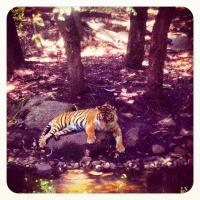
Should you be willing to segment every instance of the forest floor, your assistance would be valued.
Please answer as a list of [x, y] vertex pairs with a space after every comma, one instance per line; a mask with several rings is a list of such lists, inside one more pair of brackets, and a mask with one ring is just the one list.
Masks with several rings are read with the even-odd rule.
[[[136, 125], [140, 127], [145, 126], [144, 130], [141, 134], [139, 143], [135, 149], [136, 155], [148, 157], [154, 155], [151, 151], [151, 147], [155, 142], [166, 148], [166, 152], [163, 155], [173, 154], [175, 157], [179, 154], [191, 163], [193, 147], [193, 53], [191, 48], [184, 48], [184, 44], [168, 45], [167, 57], [165, 62], [163, 91], [164, 93], [164, 99], [159, 105], [151, 101], [144, 98], [146, 92], [148, 60], [147, 61], [148, 54], [146, 53], [142, 69], [136, 69], [126, 68], [124, 60], [128, 33], [128, 14], [120, 16], [120, 12], [117, 18], [114, 14], [112, 19], [102, 18], [85, 18], [89, 27], [88, 30], [91, 35], [82, 44], [82, 62], [84, 66], [85, 79], [88, 87], [84, 94], [79, 96], [71, 102], [75, 104], [80, 108], [85, 108], [97, 106], [107, 101], [116, 107], [119, 117], [119, 122], [124, 133], [132, 127]], [[42, 39], [42, 47], [37, 47], [35, 42], [31, 40], [30, 33], [22, 34], [22, 38], [28, 38], [29, 46], [25, 47], [26, 62], [24, 66], [16, 70], [14, 74], [8, 81], [8, 120], [12, 118], [20, 107], [24, 105], [26, 101], [37, 95], [41, 95], [48, 96], [50, 100], [55, 100], [63, 102], [69, 102], [67, 65], [65, 61], [64, 51], [62, 41], [59, 37], [56, 27], [47, 22], [48, 32], [44, 28], [40, 28]], [[173, 41], [177, 42], [179, 39], [186, 38], [184, 34], [171, 31], [169, 34]], [[18, 126], [16, 122], [9, 125], [8, 129], [13, 131]], [[150, 30], [152, 27], [152, 20], [148, 20], [147, 26]], [[61, 49], [62, 55], [58, 58], [57, 51]], [[32, 27], [30, 23], [26, 22], [26, 29]], [[147, 34], [146, 52], [149, 48]], [[168, 121], [163, 121], [163, 119], [168, 119]]]

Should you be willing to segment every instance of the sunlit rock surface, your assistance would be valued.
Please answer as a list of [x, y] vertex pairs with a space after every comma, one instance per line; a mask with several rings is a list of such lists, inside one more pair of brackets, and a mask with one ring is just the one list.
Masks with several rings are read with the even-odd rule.
[[55, 101], [43, 101], [38, 104], [34, 105], [31, 104], [30, 111], [26, 117], [24, 122], [27, 127], [32, 128], [37, 128], [41, 130], [43, 130], [46, 125], [56, 116], [63, 112], [72, 110], [73, 106], [72, 104]]

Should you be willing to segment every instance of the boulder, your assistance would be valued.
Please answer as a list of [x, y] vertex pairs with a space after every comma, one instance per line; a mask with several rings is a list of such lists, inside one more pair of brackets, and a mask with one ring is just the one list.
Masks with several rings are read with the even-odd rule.
[[39, 105], [43, 102], [49, 97], [45, 96], [42, 96], [38, 95], [36, 96], [35, 96], [29, 100], [27, 102], [21, 109], [20, 111], [29, 110], [31, 110], [33, 106], [35, 106]]
[[136, 145], [139, 138], [139, 133], [140, 129], [138, 128], [132, 128], [128, 130], [125, 134], [126, 141], [125, 143], [126, 147], [134, 147]]
[[79, 160], [84, 156], [87, 149], [89, 149], [92, 155], [101, 154], [106, 153], [106, 148], [107, 150], [110, 146], [111, 141], [115, 138], [111, 135], [113, 134], [108, 134], [104, 132], [96, 132], [96, 140], [94, 144], [88, 144], [87, 142], [87, 138], [86, 134], [83, 130], [82, 132], [79, 132], [71, 134], [67, 134], [62, 136], [57, 140], [53, 139], [55, 138], [50, 138], [47, 143], [47, 148], [57, 155], [57, 152], [61, 157], [61, 155], [69, 159]]
[[72, 104], [55, 101], [44, 101], [39, 103], [40, 102], [34, 101], [38, 103], [40, 104], [38, 105], [37, 103], [37, 105], [29, 103], [28, 104], [28, 105], [32, 105], [31, 109], [29, 106], [25, 105], [26, 108], [29, 107], [29, 111], [30, 111], [27, 115], [24, 122], [27, 127], [30, 128], [36, 128], [42, 130], [43, 130], [46, 125], [56, 116], [63, 112], [72, 110], [73, 109], [73, 105]]
[[171, 48], [174, 50], [178, 50], [176, 49], [181, 50], [192, 49], [192, 47], [193, 41], [188, 37], [185, 35], [173, 35], [173, 37], [171, 36], [172, 41], [171, 46]]

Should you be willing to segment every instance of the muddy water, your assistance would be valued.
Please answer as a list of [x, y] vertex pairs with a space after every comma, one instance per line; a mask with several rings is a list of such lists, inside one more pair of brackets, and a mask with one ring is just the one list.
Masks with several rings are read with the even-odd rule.
[[[183, 167], [181, 168], [167, 169], [148, 171], [144, 171], [108, 172], [85, 171], [81, 170], [68, 170], [62, 174], [56, 179], [42, 179], [33, 175], [20, 172], [17, 173], [20, 177], [13, 179], [12, 173], [8, 173], [8, 185], [11, 190], [15, 192], [30, 193], [181, 193], [186, 192], [192, 187], [193, 177], [192, 168]], [[16, 170], [14, 173], [16, 174]]]

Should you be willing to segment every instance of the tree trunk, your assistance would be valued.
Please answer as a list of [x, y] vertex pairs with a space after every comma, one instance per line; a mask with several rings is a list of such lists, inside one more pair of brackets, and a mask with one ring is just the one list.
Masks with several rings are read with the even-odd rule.
[[147, 12], [147, 8], [145, 7], [144, 7], [133, 8], [136, 12], [135, 13], [131, 12], [130, 15], [130, 27], [128, 39], [127, 50], [126, 61], [126, 65], [127, 67], [136, 68], [141, 68], [143, 59], [144, 58], [144, 54], [145, 34], [146, 30]]
[[147, 93], [149, 97], [159, 100], [162, 96], [163, 75], [164, 61], [165, 61], [167, 45], [167, 36], [169, 28], [173, 15], [175, 8], [165, 7], [161, 8], [160, 8], [153, 28], [151, 42], [150, 46], [149, 61], [149, 65], [147, 77], [148, 83], [147, 82], [148, 88]]
[[67, 60], [67, 65], [70, 81], [69, 79], [70, 85], [70, 92], [72, 99], [76, 96], [81, 94], [81, 92], [83, 92], [85, 88], [84, 81], [84, 71], [83, 66], [81, 60], [81, 54], [80, 56], [81, 50], [80, 42], [81, 38], [81, 33], [80, 20], [78, 12], [72, 11], [70, 15], [64, 15], [65, 20], [59, 20], [59, 18], [57, 15], [56, 20], [57, 22], [62, 36], [64, 40], [66, 54]]
[[24, 58], [22, 50], [19, 39], [16, 28], [12, 13], [10, 10], [7, 16], [7, 76], [10, 77], [15, 69], [20, 67], [20, 65], [24, 62]]

